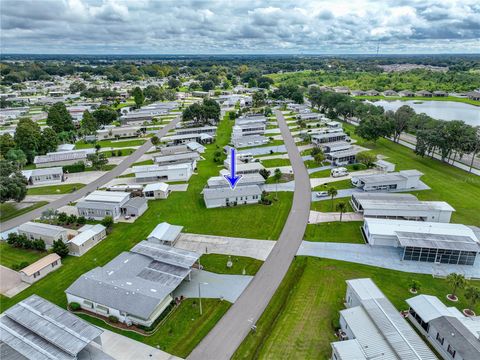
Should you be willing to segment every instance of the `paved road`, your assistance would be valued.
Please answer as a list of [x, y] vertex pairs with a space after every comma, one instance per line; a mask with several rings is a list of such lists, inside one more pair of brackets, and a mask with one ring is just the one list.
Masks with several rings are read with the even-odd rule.
[[193, 351], [187, 359], [202, 360], [230, 359], [234, 352], [251, 330], [252, 324], [256, 322], [267, 306], [286, 273], [293, 258], [301, 243], [308, 220], [310, 208], [310, 183], [307, 171], [282, 114], [276, 111], [278, 121], [295, 175], [295, 189], [292, 207], [282, 232], [272, 251], [257, 274], [236, 302], [211, 331]]
[[[42, 212], [50, 208], [57, 209], [68, 204], [68, 203], [73, 202], [102, 186], [121, 174], [134, 163], [147, 151], [152, 147], [151, 141], [149, 140], [134, 152], [121, 163], [113, 169], [96, 180], [88, 184], [81, 189], [73, 193], [68, 194], [57, 200], [53, 201], [46, 205], [5, 222], [1, 226], [3, 231], [16, 227], [26, 222], [41, 216]], [[174, 128], [176, 124], [180, 121], [180, 118], [176, 118], [160, 130], [157, 135], [159, 138], [165, 136], [168, 131]]]

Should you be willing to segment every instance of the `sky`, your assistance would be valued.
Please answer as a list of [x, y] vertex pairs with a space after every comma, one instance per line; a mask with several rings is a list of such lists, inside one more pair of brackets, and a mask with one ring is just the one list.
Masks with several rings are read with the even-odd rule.
[[376, 53], [378, 45], [379, 54], [434, 53], [480, 53], [480, 1], [476, 0], [375, 0], [284, 0], [280, 1], [240, 0], [207, 1], [199, 0], [129, 0], [0, 0], [0, 45], [2, 53], [73, 54], [369, 54]]

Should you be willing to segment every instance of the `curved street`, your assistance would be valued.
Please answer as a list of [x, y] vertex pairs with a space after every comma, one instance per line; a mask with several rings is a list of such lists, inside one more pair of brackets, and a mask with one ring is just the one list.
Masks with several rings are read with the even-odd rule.
[[[28, 221], [30, 221], [41, 216], [42, 212], [48, 209], [57, 209], [81, 198], [100, 187], [104, 185], [121, 174], [134, 163], [147, 151], [152, 147], [151, 139], [149, 140], [113, 169], [99, 178], [75, 192], [68, 194], [41, 207], [2, 223], [2, 232], [3, 232], [16, 227]], [[180, 121], [180, 117], [177, 117], [158, 131], [156, 135], [160, 138], [166, 135], [168, 131], [174, 128], [176, 124]]]
[[[302, 240], [309, 216], [311, 196], [310, 180], [306, 168], [281, 111], [276, 111], [277, 120], [285, 143], [295, 176], [295, 189], [292, 207], [282, 232], [266, 261], [249, 285], [229, 310], [189, 356], [188, 359], [197, 360], [203, 360], [230, 359], [238, 347], [251, 330], [251, 326], [259, 319], [285, 275], [293, 258], [297, 252]], [[247, 223], [240, 226], [248, 226]]]

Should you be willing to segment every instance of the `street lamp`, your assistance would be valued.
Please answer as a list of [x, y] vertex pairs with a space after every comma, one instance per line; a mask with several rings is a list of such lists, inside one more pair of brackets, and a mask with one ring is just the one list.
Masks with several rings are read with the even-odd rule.
[[204, 282], [198, 282], [198, 291], [199, 303], [199, 307], [200, 315], [204, 314], [203, 313], [202, 305], [201, 290], [201, 285], [208, 285], [208, 283]]

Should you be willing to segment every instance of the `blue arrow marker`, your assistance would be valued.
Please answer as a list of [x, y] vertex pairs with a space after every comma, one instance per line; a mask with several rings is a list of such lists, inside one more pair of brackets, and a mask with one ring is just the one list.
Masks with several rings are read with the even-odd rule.
[[230, 169], [231, 171], [230, 175], [224, 175], [225, 178], [228, 182], [232, 190], [234, 190], [239, 180], [241, 179], [242, 175], [237, 176], [236, 173], [236, 151], [234, 147], [230, 148]]

